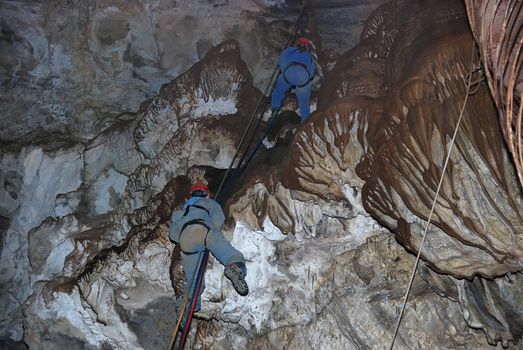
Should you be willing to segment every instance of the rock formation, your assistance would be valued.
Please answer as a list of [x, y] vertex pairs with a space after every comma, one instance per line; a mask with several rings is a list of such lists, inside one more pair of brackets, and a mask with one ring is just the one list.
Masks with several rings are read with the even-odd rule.
[[[520, 314], [519, 283], [508, 282], [502, 288], [509, 304], [505, 306], [488, 302], [489, 289], [471, 287], [479, 283], [491, 286], [479, 276], [490, 278], [521, 271], [523, 219], [521, 190], [515, 183], [515, 171], [504, 146], [489, 92], [484, 83], [466, 90], [467, 78], [478, 70], [478, 62], [462, 5], [454, 2], [434, 2], [422, 8], [411, 2], [395, 1], [381, 7], [369, 19], [362, 35], [362, 44], [341, 57], [323, 86], [318, 104], [323, 109], [297, 131], [281, 174], [270, 180], [269, 199], [252, 203], [252, 211], [262, 205], [266, 207], [268, 217], [285, 232], [306, 232], [314, 236], [325, 210], [311, 211], [290, 201], [289, 196], [306, 203], [320, 198], [327, 201], [334, 200], [346, 208], [335, 212], [347, 212], [344, 193], [362, 191], [362, 201], [366, 210], [384, 226], [394, 232], [398, 241], [409, 250], [417, 253], [455, 127], [468, 91], [468, 102], [464, 110], [463, 121], [437, 203], [421, 256], [433, 271], [471, 280], [453, 280], [465, 292], [459, 293], [462, 307], [469, 312], [467, 320], [471, 326], [484, 327], [491, 343], [519, 339], [521, 331], [521, 316], [509, 316], [515, 307]], [[256, 221], [263, 222], [265, 211], [257, 209], [263, 216]]]
[[492, 0], [478, 1], [466, 0], [466, 4], [473, 33], [479, 47], [489, 87], [497, 107], [504, 136], [516, 166], [521, 184], [523, 185], [523, 141], [521, 131], [523, 120], [522, 116], [521, 97], [523, 93], [523, 75], [521, 55], [523, 35], [520, 29], [523, 21], [523, 10], [521, 2], [512, 0]]
[[[487, 348], [498, 345], [516, 350], [523, 335], [523, 202], [515, 168], [503, 138], [496, 111], [499, 104], [482, 78], [480, 57], [475, 50], [474, 38], [482, 44], [481, 34], [469, 32], [467, 13], [475, 7], [450, 0], [392, 0], [375, 2], [376, 11], [366, 20], [359, 44], [338, 57], [315, 96], [316, 111], [304, 125], [278, 125], [271, 142], [265, 141], [246, 170], [236, 178], [224, 207], [228, 217], [224, 233], [246, 257], [250, 295], [240, 298], [223, 276], [223, 267], [211, 258], [207, 270], [202, 312], [192, 327], [187, 348], [273, 349], [278, 348], [374, 349], [389, 347], [417, 253], [422, 257], [394, 348], [399, 349]], [[258, 29], [247, 19], [265, 13], [267, 5], [284, 6], [278, 1], [224, 3], [213, 1], [217, 12], [231, 16], [209, 42], [196, 40], [209, 22], [181, 11], [209, 13], [211, 7], [192, 6], [190, 1], [124, 4], [114, 0], [107, 7], [88, 1], [76, 8], [77, 20], [64, 4], [57, 6], [7, 1], [2, 5], [2, 38], [11, 50], [3, 49], [4, 95], [15, 102], [2, 105], [1, 206], [0, 346], [40, 349], [165, 349], [176, 323], [175, 299], [183, 294], [183, 278], [177, 250], [166, 234], [171, 212], [182, 204], [191, 181], [203, 178], [215, 191], [234, 156], [255, 105], [267, 100], [255, 86], [267, 80], [267, 56], [254, 57], [249, 36], [258, 38], [267, 26], [275, 36], [259, 42], [257, 52], [276, 52], [272, 44], [286, 38], [281, 22], [264, 22]], [[441, 176], [444, 180], [423, 247], [419, 246]], [[445, 174], [442, 169], [465, 99], [462, 120]], [[18, 12], [31, 13], [26, 23], [44, 23], [33, 30], [12, 20]], [[179, 53], [196, 41], [197, 57]], [[248, 34], [228, 26], [249, 21]], [[279, 121], [293, 120], [295, 111], [284, 111]], [[260, 138], [265, 122], [247, 137]], [[180, 38], [174, 44], [165, 37], [174, 31]], [[48, 79], [39, 73], [43, 66], [53, 72]], [[474, 30], [485, 12], [471, 18]], [[156, 94], [146, 86], [154, 83], [160, 88]], [[68, 37], [63, 30], [84, 34]], [[16, 126], [13, 121], [17, 114], [24, 116]], [[296, 109], [290, 97], [285, 108]], [[153, 22], [140, 20], [143, 11]], [[485, 63], [487, 49], [482, 48], [481, 58]], [[218, 32], [229, 31], [227, 40]], [[475, 84], [467, 90], [469, 77]]]

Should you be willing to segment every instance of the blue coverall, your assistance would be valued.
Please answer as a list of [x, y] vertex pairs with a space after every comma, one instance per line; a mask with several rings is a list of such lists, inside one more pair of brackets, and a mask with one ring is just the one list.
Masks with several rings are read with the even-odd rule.
[[[241, 263], [245, 266], [245, 261], [242, 253], [235, 249], [224, 237], [221, 231], [225, 218], [221, 207], [217, 202], [212, 199], [201, 197], [190, 197], [185, 204], [184, 209], [174, 212], [171, 218], [171, 223], [169, 227], [169, 235], [170, 239], [179, 244], [182, 251], [181, 255], [183, 268], [185, 277], [185, 293], [190, 296], [196, 285], [197, 278], [196, 278], [200, 254], [207, 249], [225, 266], [235, 263]], [[201, 295], [205, 287], [204, 280], [202, 276], [202, 282], [195, 311], [200, 310], [201, 304]], [[194, 222], [199, 220], [201, 223]]]
[[271, 109], [273, 110], [281, 108], [284, 99], [289, 90], [294, 87], [297, 98], [302, 122], [306, 120], [310, 113], [309, 99], [311, 94], [312, 85], [312, 81], [315, 71], [315, 63], [311, 54], [305, 49], [297, 47], [289, 47], [283, 51], [280, 56], [278, 65], [281, 71], [271, 98]]

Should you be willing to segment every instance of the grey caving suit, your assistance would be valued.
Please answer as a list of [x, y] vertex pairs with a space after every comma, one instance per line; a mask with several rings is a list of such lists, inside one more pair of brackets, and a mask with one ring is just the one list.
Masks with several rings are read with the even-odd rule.
[[[169, 229], [169, 235], [170, 239], [179, 244], [182, 252], [181, 254], [182, 262], [185, 278], [185, 292], [191, 297], [193, 288], [195, 288], [197, 279], [196, 277], [200, 253], [208, 249], [218, 260], [222, 265], [227, 266], [232, 263], [245, 263], [242, 253], [235, 249], [224, 237], [221, 231], [225, 218], [221, 207], [215, 200], [203, 197], [190, 197], [185, 204], [184, 209], [174, 212], [171, 218], [171, 223]], [[201, 305], [201, 295], [205, 286], [203, 277], [202, 284], [195, 311], [199, 310]], [[195, 275], [192, 281], [189, 280]]]

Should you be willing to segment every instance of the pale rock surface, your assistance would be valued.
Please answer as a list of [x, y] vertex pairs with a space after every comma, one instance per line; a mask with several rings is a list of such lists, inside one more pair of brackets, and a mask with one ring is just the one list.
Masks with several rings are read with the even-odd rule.
[[[65, 193], [77, 190], [81, 184], [82, 154], [82, 147], [76, 147], [63, 151], [47, 152], [37, 147], [29, 147], [24, 149], [15, 157], [7, 154], [4, 159], [12, 162], [11, 174], [15, 172], [21, 175], [22, 180], [18, 193], [14, 192], [18, 205], [11, 215], [11, 224], [3, 234], [3, 242], [0, 259], [2, 289], [0, 303], [1, 314], [5, 315], [0, 324], [2, 334], [10, 334], [12, 338], [19, 340], [23, 334], [20, 325], [13, 324], [13, 314], [20, 315], [20, 305], [32, 292], [30, 277], [30, 261], [27, 253], [29, 237], [33, 231], [46, 217], [54, 215], [54, 201], [58, 194]], [[65, 243], [63, 252], [57, 253], [59, 256], [50, 257], [51, 271], [60, 270], [60, 259], [71, 247]], [[62, 240], [58, 238], [55, 243], [62, 244]]]
[[[391, 235], [377, 228], [377, 224], [363, 212], [353, 220], [366, 221], [366, 226], [362, 231], [353, 230], [344, 240], [342, 235], [323, 235], [297, 241], [291, 236], [284, 236], [268, 219], [264, 223], [265, 231], [254, 231], [240, 222], [232, 234], [232, 244], [245, 254], [249, 273], [247, 279], [252, 292], [246, 297], [237, 296], [223, 274], [223, 267], [213, 259], [206, 273], [207, 288], [203, 295], [203, 316], [211, 321], [195, 321], [199, 326], [194, 345], [225, 348], [270, 348], [274, 346], [295, 349], [305, 346], [324, 349], [343, 348], [354, 349], [384, 347], [390, 342], [395, 313], [402, 299], [401, 292], [391, 292], [393, 285], [406, 285], [413, 259], [396, 244]], [[49, 297], [44, 290], [26, 312], [34, 322], [26, 324], [31, 347], [57, 349], [63, 344], [82, 344], [96, 348], [103, 344], [118, 349], [151, 349], [165, 344], [176, 320], [174, 308], [175, 297], [169, 279], [168, 267], [173, 247], [164, 236], [144, 246], [134, 239], [122, 254], [111, 254], [67, 293], [55, 292]], [[415, 285], [411, 306], [406, 316], [397, 349], [403, 349], [402, 341], [425, 348], [457, 348], [475, 343], [481, 345], [485, 339], [481, 334], [468, 329], [461, 317], [457, 303], [442, 299], [430, 290], [425, 282], [418, 280]], [[442, 312], [456, 320], [451, 326], [445, 325], [450, 333], [435, 330], [431, 324], [439, 322], [430, 318]], [[49, 329], [49, 320], [55, 320], [53, 330]], [[420, 321], [428, 328], [419, 327]], [[214, 328], [210, 335], [205, 331]], [[432, 313], [434, 307], [440, 311]]]
[[[8, 316], [1, 323], [2, 332], [17, 340], [22, 339], [20, 305], [32, 292], [32, 286], [39, 281], [55, 281], [59, 284], [74, 282], [95, 259], [104, 259], [108, 249], [126, 244], [131, 227], [128, 215], [136, 208], [140, 208], [164, 187], [167, 182], [178, 173], [185, 173], [191, 164], [224, 164], [230, 162], [234, 142], [227, 139], [238, 137], [230, 133], [223, 135], [223, 143], [230, 143], [230, 149], [218, 150], [218, 139], [203, 135], [194, 127], [186, 128], [183, 138], [199, 140], [199, 149], [203, 150], [215, 148], [218, 152], [190, 152], [194, 146], [186, 142], [187, 148], [179, 153], [185, 167], [175, 162], [168, 174], [142, 179], [156, 185], [136, 193], [133, 189], [133, 180], [140, 175], [140, 169], [152, 168], [135, 143], [138, 133], [142, 140], [156, 138], [156, 133], [140, 129], [140, 121], [150, 117], [146, 109], [136, 122], [123, 115], [119, 121], [104, 131], [85, 146], [81, 144], [61, 148], [57, 151], [46, 151], [37, 147], [24, 148], [18, 155], [7, 153], [1, 159], [9, 170], [1, 173], [5, 183], [2, 194], [7, 200], [2, 213], [11, 220], [4, 232], [1, 260], [2, 264], [2, 313]], [[233, 111], [237, 119], [242, 117], [238, 108], [230, 109], [230, 103], [223, 108], [223, 96], [227, 96], [226, 100], [237, 101], [237, 95], [252, 90], [250, 75], [245, 75], [245, 66], [236, 67], [234, 60], [239, 60], [239, 49], [237, 44], [229, 42], [214, 50], [214, 56], [207, 60], [212, 68], [207, 74], [227, 74], [230, 79], [229, 94], [223, 95], [212, 83], [212, 76], [196, 82], [207, 85], [202, 88], [192, 82], [183, 105], [184, 115], [172, 114], [167, 117], [172, 121], [181, 118], [186, 123], [195, 119], [207, 120], [214, 118], [216, 114], [204, 115], [205, 111], [213, 110], [226, 114]], [[187, 87], [187, 77], [182, 78], [174, 92], [181, 94]], [[203, 92], [207, 100], [206, 110], [201, 108], [201, 102], [196, 98], [198, 91]], [[161, 155], [164, 144], [154, 150]], [[165, 142], [177, 143], [176, 139], [167, 138]], [[221, 62], [212, 67], [212, 60]], [[196, 74], [190, 71], [186, 75], [191, 77]], [[234, 61], [222, 60], [227, 56]]]
[[[10, 45], [2, 46], [3, 97], [13, 103], [2, 105], [1, 140], [8, 141], [0, 156], [1, 241], [0, 276], [0, 346], [21, 339], [32, 349], [165, 349], [176, 323], [175, 301], [183, 287], [181, 265], [166, 234], [171, 211], [182, 203], [190, 180], [200, 177], [216, 182], [231, 160], [249, 115], [261, 94], [254, 87], [266, 76], [287, 26], [267, 18], [252, 22], [253, 13], [264, 13], [266, 6], [284, 6], [282, 1], [161, 1], [152, 2], [100, 1], [44, 3], [5, 1], [0, 4], [1, 39]], [[409, 44], [425, 42], [422, 32], [424, 23], [451, 33], [463, 31], [464, 11], [456, 2], [429, 1], [421, 12], [416, 1], [396, 0], [379, 9], [362, 30], [362, 45], [340, 59], [318, 100], [318, 110], [307, 123], [294, 129], [256, 157], [225, 209], [236, 224], [227, 223], [227, 237], [247, 257], [249, 296], [237, 296], [214, 258], [208, 267], [201, 320], [196, 320], [188, 338], [192, 348], [255, 349], [369, 349], [389, 347], [415, 258], [403, 248], [416, 251], [427, 205], [449, 137], [440, 121], [460, 107], [465, 70], [460, 47], [471, 42], [466, 35], [453, 36], [454, 52], [445, 41], [430, 41], [430, 51], [414, 50]], [[523, 333], [522, 284], [520, 257], [521, 202], [508, 159], [489, 116], [489, 101], [483, 87], [468, 112], [482, 128], [467, 124], [453, 160], [453, 174], [464, 182], [445, 182], [446, 207], [437, 213], [450, 225], [433, 229], [414, 285], [394, 348], [463, 349], [501, 347], [516, 349]], [[411, 64], [418, 51], [428, 60]], [[474, 217], [483, 226], [472, 228], [468, 216]], [[469, 280], [436, 273], [433, 269], [444, 271]], [[407, 174], [394, 170], [409, 167], [415, 170]], [[454, 67], [446, 76], [441, 65]], [[498, 235], [508, 226], [513, 234]], [[266, 38], [262, 32], [278, 33]]]

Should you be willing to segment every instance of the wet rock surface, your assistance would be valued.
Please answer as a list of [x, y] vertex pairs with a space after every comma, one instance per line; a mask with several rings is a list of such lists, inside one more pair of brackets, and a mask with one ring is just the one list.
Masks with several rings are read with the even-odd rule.
[[[257, 103], [265, 99], [257, 88], [274, 47], [245, 42], [264, 31], [250, 23], [241, 35], [235, 34], [250, 15], [267, 13], [267, 6], [283, 6], [279, 1], [201, 4], [192, 2], [83, 3], [74, 10], [59, 2], [52, 4], [2, 2], [2, 39], [11, 45], [0, 66], [7, 72], [5, 94], [25, 91], [14, 105], [2, 105], [6, 116], [0, 165], [1, 270], [0, 287], [0, 343], [37, 349], [165, 349], [176, 323], [175, 299], [181, 297], [184, 283], [178, 251], [166, 234], [171, 211], [182, 204], [192, 180], [205, 180], [215, 192]], [[228, 218], [224, 234], [246, 256], [250, 294], [244, 298], [236, 294], [215, 258], [208, 263], [202, 312], [192, 327], [188, 340], [190, 348], [274, 349], [279, 348], [373, 349], [389, 347], [446, 155], [465, 96], [467, 73], [479, 66], [468, 27], [465, 6], [455, 1], [393, 0], [378, 8], [364, 24], [360, 44], [339, 57], [317, 95], [317, 110], [305, 124], [284, 126], [262, 145], [246, 171], [239, 176], [224, 207]], [[487, 85], [480, 82], [468, 100], [421, 259], [394, 348], [468, 349], [501, 346], [516, 350], [523, 334], [522, 285], [522, 196]], [[47, 112], [26, 111], [44, 102], [25, 106], [34, 95], [77, 110], [91, 101], [105, 119], [85, 111], [80, 123], [66, 116], [41, 127]], [[56, 73], [53, 88], [40, 93], [42, 61]], [[207, 22], [212, 11], [230, 16], [211, 33], [202, 33], [216, 22]], [[39, 24], [28, 35], [15, 20], [27, 11], [34, 14], [23, 21]], [[71, 67], [56, 71], [56, 55], [73, 57]], [[327, 54], [333, 38], [327, 38], [320, 64], [329, 67]], [[8, 115], [15, 110], [28, 118], [15, 125]], [[280, 126], [296, 117], [293, 110], [283, 113]], [[63, 28], [79, 34], [71, 43]], [[55, 24], [41, 20], [63, 14]], [[136, 75], [120, 80], [131, 66]], [[22, 66], [34, 72], [22, 80]], [[167, 39], [173, 32], [180, 39], [174, 42]], [[47, 51], [34, 43], [49, 43]], [[284, 108], [296, 109], [292, 100]], [[282, 23], [258, 22], [277, 27]], [[256, 58], [257, 50], [269, 50]]]

